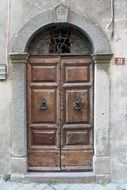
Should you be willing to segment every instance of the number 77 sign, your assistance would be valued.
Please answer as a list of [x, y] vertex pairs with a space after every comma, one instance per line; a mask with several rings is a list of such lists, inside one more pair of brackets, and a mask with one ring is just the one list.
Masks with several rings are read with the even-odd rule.
[[125, 58], [120, 57], [116, 57], [118, 58], [115, 58], [115, 64], [118, 65], [124, 65], [125, 63]]

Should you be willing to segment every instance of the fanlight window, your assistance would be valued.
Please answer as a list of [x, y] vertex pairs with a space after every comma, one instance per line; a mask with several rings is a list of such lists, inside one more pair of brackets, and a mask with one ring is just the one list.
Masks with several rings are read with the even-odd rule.
[[31, 54], [35, 54], [39, 55], [44, 54], [78, 54], [76, 53], [91, 54], [92, 52], [92, 46], [89, 40], [83, 33], [76, 29], [71, 26], [65, 26], [59, 25], [57, 26], [53, 25], [55, 26], [51, 26], [46, 29], [41, 31], [33, 37], [33, 38], [29, 44], [28, 48], [28, 52]]

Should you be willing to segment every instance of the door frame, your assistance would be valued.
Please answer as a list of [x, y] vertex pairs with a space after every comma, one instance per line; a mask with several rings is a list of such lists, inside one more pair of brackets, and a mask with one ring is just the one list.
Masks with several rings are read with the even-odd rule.
[[[110, 154], [109, 145], [109, 67], [110, 67], [109, 63], [112, 55], [111, 54], [101, 55], [93, 54], [92, 56], [94, 67], [94, 145], [93, 168], [93, 172], [97, 175], [103, 174], [108, 175], [109, 171]], [[26, 66], [28, 59], [29, 55], [25, 53], [21, 54], [12, 54], [10, 55], [12, 66], [12, 76], [13, 74], [12, 83], [12, 93], [13, 91], [12, 100], [12, 110], [13, 116], [12, 114], [13, 119], [12, 135], [13, 136], [12, 141], [12, 173], [27, 173], [27, 132], [26, 101]], [[102, 102], [105, 101], [105, 104]]]
[[[23, 174], [27, 173], [27, 140], [26, 125], [27, 121], [26, 114], [26, 66], [29, 56], [26, 48], [29, 43], [30, 38], [41, 28], [51, 23], [65, 22], [70, 23], [78, 27], [88, 36], [91, 41], [93, 45], [93, 52], [92, 58], [95, 65], [94, 70], [94, 146], [93, 169], [93, 173], [99, 178], [109, 178], [110, 170], [110, 116], [110, 105], [109, 107], [110, 99], [110, 63], [112, 56], [112, 54], [109, 42], [105, 34], [102, 30], [100, 26], [94, 21], [83, 15], [69, 10], [69, 8], [64, 5], [60, 4], [51, 11], [42, 12], [41, 14], [37, 15], [31, 19], [21, 28], [16, 36], [15, 36], [10, 53], [11, 69], [12, 98], [12, 119], [11, 132], [12, 136], [11, 141], [12, 146], [11, 151], [12, 156], [11, 163], [11, 172]], [[60, 8], [64, 9], [63, 14], [59, 15], [57, 13]]]

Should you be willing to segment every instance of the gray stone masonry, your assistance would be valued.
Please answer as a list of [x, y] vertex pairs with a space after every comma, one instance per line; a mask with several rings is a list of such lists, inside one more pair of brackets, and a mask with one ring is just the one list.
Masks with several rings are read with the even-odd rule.
[[77, 184], [75, 183], [71, 184], [57, 183], [57, 185], [54, 181], [54, 183], [50, 183], [50, 180], [49, 183], [38, 183], [40, 184], [32, 183], [26, 183], [28, 184], [22, 183], [8, 182], [1, 180], [0, 183], [0, 190], [127, 190], [127, 184], [108, 184], [104, 183], [96, 184], [90, 183], [92, 184]]

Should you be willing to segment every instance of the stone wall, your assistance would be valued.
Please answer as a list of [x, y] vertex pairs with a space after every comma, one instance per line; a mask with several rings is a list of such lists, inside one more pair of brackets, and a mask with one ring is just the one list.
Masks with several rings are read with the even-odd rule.
[[115, 65], [113, 58], [110, 67], [110, 157], [111, 155], [110, 164], [110, 176], [112, 181], [122, 181], [127, 182], [127, 134], [126, 130], [127, 124], [127, 89], [126, 91], [127, 77], [126, 71], [127, 65], [127, 7], [127, 0], [115, 0], [115, 18], [114, 33], [114, 37], [111, 36], [112, 32], [111, 27], [107, 28], [111, 20], [111, 4], [110, 0], [60, 0], [48, 0], [44, 1], [40, 0], [9, 0], [7, 1], [1, 0], [0, 13], [0, 32], [1, 36], [0, 45], [0, 63], [7, 64], [8, 68], [8, 78], [4, 81], [0, 81], [0, 136], [1, 134], [0, 143], [0, 175], [10, 173], [11, 147], [11, 104], [12, 99], [11, 84], [11, 65], [8, 56], [12, 46], [13, 41], [16, 35], [25, 23], [38, 14], [46, 11], [51, 10], [59, 4], [62, 3], [69, 7], [71, 11], [74, 11], [83, 15], [87, 16], [100, 26], [107, 36], [110, 42], [114, 56], [115, 57], [122, 57], [126, 58], [126, 65]]

